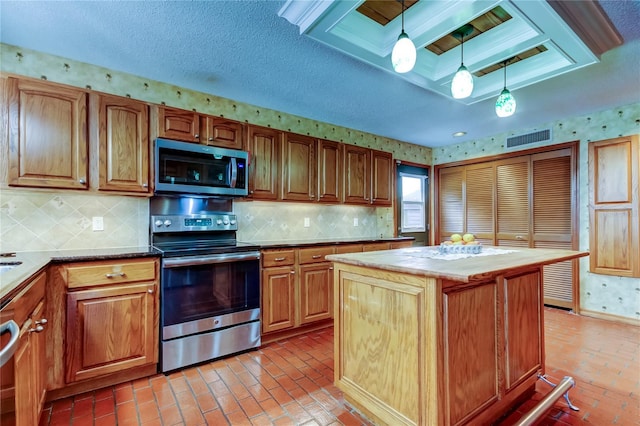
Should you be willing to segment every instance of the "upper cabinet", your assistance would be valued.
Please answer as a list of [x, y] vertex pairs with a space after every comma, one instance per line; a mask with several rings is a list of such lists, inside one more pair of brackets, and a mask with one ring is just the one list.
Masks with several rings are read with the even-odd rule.
[[315, 158], [316, 144], [316, 140], [312, 137], [290, 133], [285, 133], [282, 143], [282, 199], [294, 201], [312, 201], [316, 199]]
[[149, 109], [147, 105], [141, 102], [125, 98], [107, 95], [91, 94], [91, 111], [98, 111], [97, 119], [92, 112], [92, 127], [97, 124], [97, 129], [92, 129], [91, 135], [98, 137], [99, 190], [109, 190], [145, 193], [149, 193]]
[[638, 254], [640, 247], [640, 144], [637, 135], [589, 143], [589, 199], [590, 229], [590, 271], [594, 273], [630, 277], [640, 277], [640, 258]]
[[344, 163], [344, 194], [343, 199], [345, 203], [354, 204], [371, 204], [381, 206], [391, 206], [393, 199], [394, 174], [392, 154], [351, 145], [344, 145], [343, 155]]
[[173, 108], [163, 107], [159, 107], [158, 112], [158, 135], [164, 138], [224, 147], [239, 150], [244, 148], [244, 126], [242, 123], [218, 117], [200, 114], [190, 111]]
[[341, 192], [343, 175], [342, 174], [342, 148], [340, 143], [320, 139], [317, 143], [317, 199], [322, 202], [333, 203], [338, 203], [341, 199]]
[[280, 142], [282, 138], [282, 132], [270, 128], [248, 125], [248, 144], [250, 173], [249, 182], [249, 197], [258, 200], [276, 200], [279, 198], [278, 189], [279, 182], [280, 146]]
[[35, 81], [12, 78], [6, 78], [6, 90], [8, 106], [9, 160], [8, 181], [9, 185], [22, 186], [79, 189], [88, 189], [88, 130], [87, 93], [81, 90]]

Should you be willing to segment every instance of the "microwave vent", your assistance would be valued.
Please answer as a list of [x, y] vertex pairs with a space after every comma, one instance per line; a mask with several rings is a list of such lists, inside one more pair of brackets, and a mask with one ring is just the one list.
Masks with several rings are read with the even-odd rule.
[[542, 142], [546, 142], [551, 141], [552, 137], [551, 133], [551, 129], [544, 129], [542, 130], [533, 132], [525, 134], [517, 135], [512, 136], [507, 138], [507, 148], [510, 148], [528, 144]]

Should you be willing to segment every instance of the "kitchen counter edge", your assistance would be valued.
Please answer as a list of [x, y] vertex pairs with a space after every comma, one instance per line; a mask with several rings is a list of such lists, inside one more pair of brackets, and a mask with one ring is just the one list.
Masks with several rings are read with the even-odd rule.
[[355, 244], [378, 243], [404, 241], [412, 241], [416, 239], [413, 237], [384, 237], [380, 238], [370, 237], [365, 237], [363, 238], [337, 239], [294, 240], [276, 241], [272, 240], [262, 241], [242, 241], [244, 242], [256, 245], [263, 249], [290, 248], [305, 247], [331, 245], [344, 245]]

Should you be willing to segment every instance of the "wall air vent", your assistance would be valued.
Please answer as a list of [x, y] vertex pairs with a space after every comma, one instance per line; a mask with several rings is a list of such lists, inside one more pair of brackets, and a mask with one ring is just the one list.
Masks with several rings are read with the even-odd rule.
[[525, 134], [517, 135], [512, 136], [507, 138], [507, 148], [510, 148], [528, 144], [542, 142], [546, 142], [551, 141], [552, 138], [551, 129], [545, 129], [533, 132]]

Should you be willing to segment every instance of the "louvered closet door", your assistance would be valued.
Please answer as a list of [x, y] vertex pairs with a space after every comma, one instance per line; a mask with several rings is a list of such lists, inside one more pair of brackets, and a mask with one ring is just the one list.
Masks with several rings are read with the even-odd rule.
[[464, 206], [463, 191], [464, 167], [453, 167], [449, 168], [441, 169], [439, 173], [439, 231], [440, 241], [437, 241], [438, 244], [447, 239], [451, 234], [464, 232]]
[[495, 167], [492, 163], [466, 166], [465, 193], [465, 211], [466, 225], [465, 232], [474, 234], [477, 240], [484, 245], [494, 245], [495, 225], [494, 199], [495, 189]]
[[[533, 248], [544, 248], [575, 249], [572, 225], [572, 203], [574, 183], [573, 178], [575, 174], [573, 168], [570, 149], [531, 155], [533, 186]], [[561, 262], [544, 267], [544, 303], [573, 309], [574, 299], [574, 271], [577, 266], [577, 260]]]
[[497, 228], [496, 244], [500, 246], [529, 247], [530, 216], [529, 211], [529, 156], [497, 161], [496, 166]]

